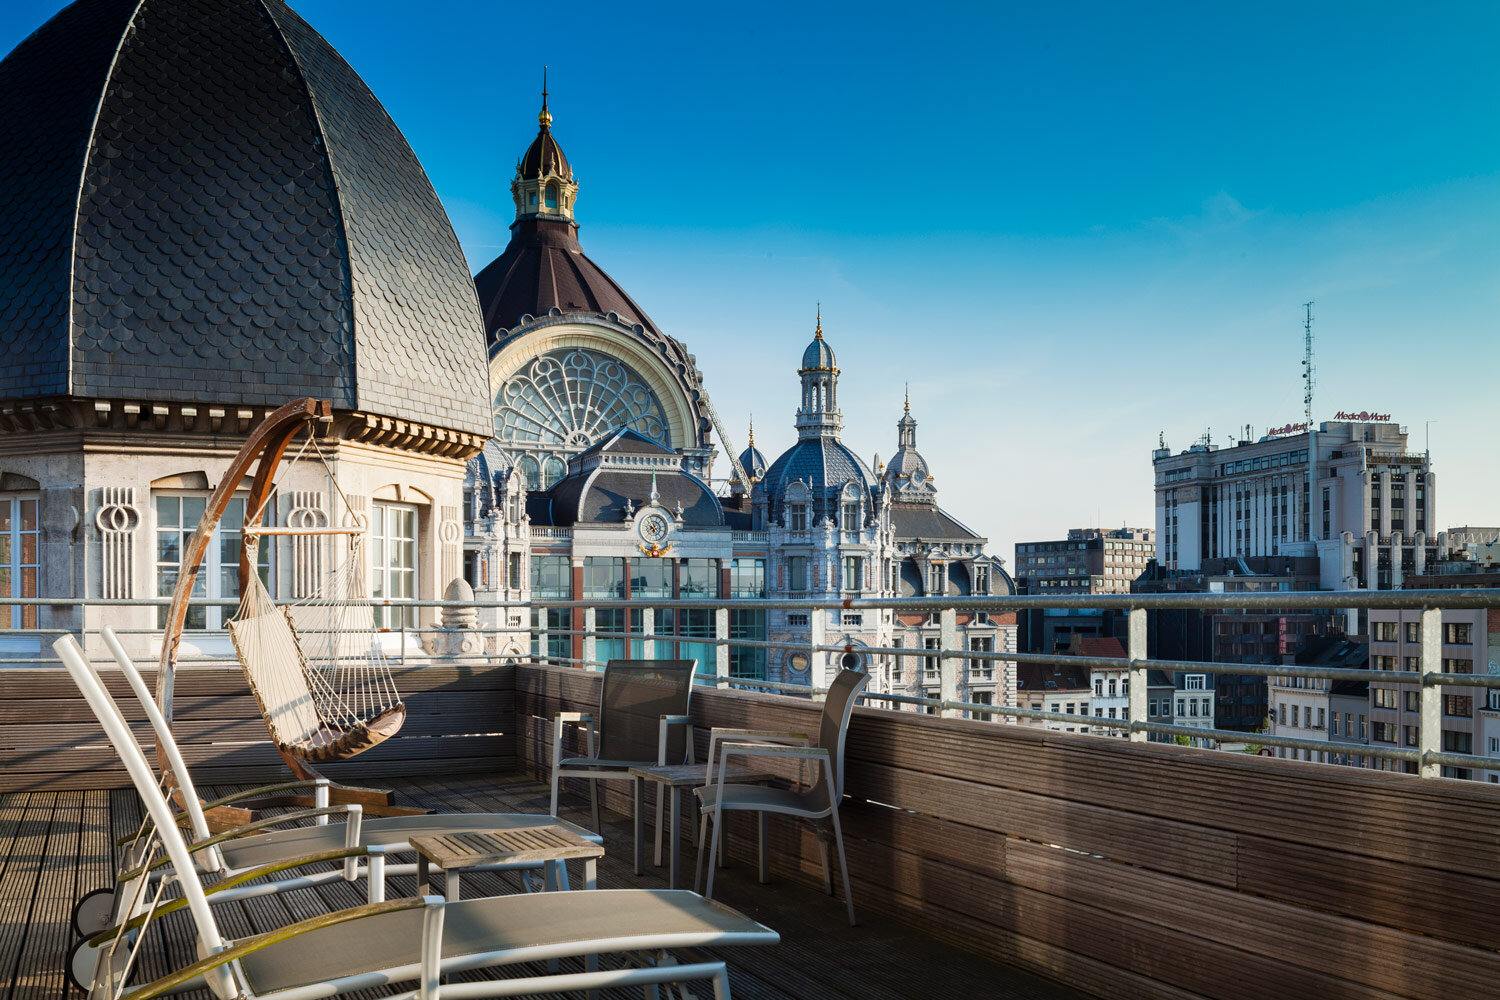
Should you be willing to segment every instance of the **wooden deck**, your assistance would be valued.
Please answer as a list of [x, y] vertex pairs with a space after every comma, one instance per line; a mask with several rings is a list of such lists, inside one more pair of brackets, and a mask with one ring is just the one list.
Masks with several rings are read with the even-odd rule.
[[[734, 995], [741, 1000], [816, 1000], [906, 998], [923, 995], [1070, 1000], [1083, 995], [952, 948], [865, 908], [858, 928], [848, 928], [842, 903], [785, 878], [762, 887], [744, 865], [731, 865], [716, 884], [718, 898], [781, 932], [783, 942], [777, 947], [726, 950]], [[78, 995], [66, 982], [61, 965], [72, 934], [67, 925], [71, 906], [81, 894], [107, 882], [109, 844], [139, 823], [139, 804], [133, 792], [119, 789], [12, 792], [0, 794], [0, 1000], [43, 1000]], [[395, 781], [394, 786], [408, 801], [441, 810], [546, 812], [547, 789], [521, 776], [468, 775]], [[320, 888], [233, 903], [217, 908], [227, 933], [238, 937], [363, 901], [361, 891], [345, 882]], [[665, 869], [632, 874], [630, 828], [618, 814], [606, 814], [606, 855], [599, 865], [602, 888], [665, 887]], [[144, 950], [143, 972], [148, 979], [191, 960], [190, 925], [185, 914], [172, 914]], [[486, 872], [465, 877], [465, 895], [517, 891], [509, 877]], [[587, 824], [587, 799], [565, 796], [564, 817]], [[393, 878], [390, 896], [415, 893], [415, 878]], [[216, 795], [242, 786], [225, 784], [206, 791]], [[639, 997], [639, 989], [605, 996]], [[210, 1000], [206, 990], [191, 1000]], [[684, 845], [684, 866], [693, 856]]]

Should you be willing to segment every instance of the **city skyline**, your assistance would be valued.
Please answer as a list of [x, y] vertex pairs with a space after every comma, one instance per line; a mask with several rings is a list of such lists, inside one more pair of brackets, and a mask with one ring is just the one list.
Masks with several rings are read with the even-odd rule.
[[[821, 300], [826, 334], [839, 355], [846, 442], [867, 460], [892, 454], [905, 382], [942, 503], [1010, 562], [1015, 542], [1060, 537], [1072, 526], [1153, 525], [1150, 454], [1161, 432], [1176, 452], [1211, 427], [1214, 440], [1301, 420], [1301, 302], [1315, 300], [1320, 420], [1347, 409], [1389, 412], [1424, 447], [1427, 421], [1441, 494], [1439, 526], [1494, 522], [1495, 471], [1478, 460], [1485, 452], [1484, 377], [1495, 362], [1500, 176], [1490, 107], [1498, 71], [1484, 53], [1498, 26], [1494, 8], [1254, 11], [1234, 17], [1189, 9], [1062, 14], [958, 10], [912, 25], [893, 7], [872, 9], [856, 23], [832, 9], [756, 21], [737, 13], [658, 8], [623, 23], [609, 8], [581, 6], [562, 37], [550, 12], [453, 3], [426, 20], [393, 3], [309, 2], [293, 5], [351, 61], [407, 134], [445, 203], [474, 271], [494, 257], [508, 237], [512, 165], [534, 133], [541, 64], [550, 63], [555, 132], [579, 172], [581, 241], [666, 331], [687, 343], [739, 450], [752, 413], [759, 447], [770, 459], [793, 442], [797, 362]], [[0, 15], [6, 52], [57, 10], [57, 3], [23, 0]]]

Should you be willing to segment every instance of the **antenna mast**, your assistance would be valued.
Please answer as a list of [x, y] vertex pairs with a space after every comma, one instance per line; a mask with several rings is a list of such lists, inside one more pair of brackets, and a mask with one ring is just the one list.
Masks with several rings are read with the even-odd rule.
[[1313, 403], [1316, 378], [1314, 358], [1311, 307], [1315, 302], [1309, 301], [1304, 304], [1305, 313], [1304, 332], [1304, 357], [1302, 364], [1304, 370], [1302, 376], [1305, 383], [1304, 400], [1306, 422], [1310, 430], [1313, 423]]

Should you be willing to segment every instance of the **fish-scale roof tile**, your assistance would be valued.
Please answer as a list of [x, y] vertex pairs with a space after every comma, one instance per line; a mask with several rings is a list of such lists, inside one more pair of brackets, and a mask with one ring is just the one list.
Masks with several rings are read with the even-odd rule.
[[[278, 0], [106, 0], [78, 0], [0, 61], [0, 125], [12, 153], [0, 167], [0, 391], [10, 396], [138, 396], [145, 381], [153, 398], [275, 405], [300, 394], [331, 398], [335, 404], [487, 435], [491, 428], [483, 335], [472, 284], [448, 219], [407, 142], [367, 87], [326, 41]], [[164, 366], [184, 372], [178, 379], [155, 379]]]

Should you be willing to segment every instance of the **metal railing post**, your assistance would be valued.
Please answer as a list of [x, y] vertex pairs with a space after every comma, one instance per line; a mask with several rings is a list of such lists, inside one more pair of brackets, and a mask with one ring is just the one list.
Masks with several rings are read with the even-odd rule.
[[1131, 662], [1127, 672], [1129, 688], [1127, 696], [1127, 717], [1131, 724], [1128, 739], [1134, 742], [1148, 741], [1148, 733], [1138, 726], [1147, 722], [1148, 668], [1143, 664], [1147, 657], [1147, 613], [1145, 608], [1133, 608], [1128, 613], [1127, 656]]
[[651, 638], [654, 634], [654, 609], [645, 607], [642, 611], [642, 632], [644, 637], [642, 642], [643, 658], [648, 659], [654, 659], [656, 655], [655, 651], [656, 645], [655, 640]]
[[[958, 641], [956, 618], [956, 611], [952, 607], [941, 609], [939, 617], [940, 631], [939, 652], [940, 699], [945, 702], [958, 701], [958, 673], [963, 663], [963, 659], [950, 656], [948, 651], [955, 649]], [[951, 718], [961, 717], [961, 711], [944, 707], [940, 712], [940, 716]]]
[[583, 616], [583, 630], [582, 657], [585, 662], [585, 669], [596, 669], [597, 656], [596, 621], [597, 612], [595, 608], [589, 607], [584, 609]]
[[[824, 673], [825, 654], [816, 649], [825, 642], [825, 627], [827, 611], [813, 607], [809, 612], [809, 662], [808, 679], [809, 685], [815, 689], [820, 688], [826, 689], [830, 680]], [[815, 695], [815, 700], [821, 696]]]
[[729, 678], [730, 652], [728, 644], [730, 615], [728, 608], [716, 608], [714, 623], [716, 643], [715, 648], [715, 671], [718, 688], [727, 688]]
[[1419, 773], [1422, 778], [1440, 777], [1441, 765], [1431, 761], [1429, 755], [1442, 751], [1441, 739], [1442, 735], [1441, 716], [1443, 687], [1434, 681], [1433, 675], [1440, 676], [1442, 671], [1441, 652], [1442, 611], [1438, 608], [1424, 608], [1420, 622], [1420, 662], [1421, 666], [1419, 750], [1421, 757]]

